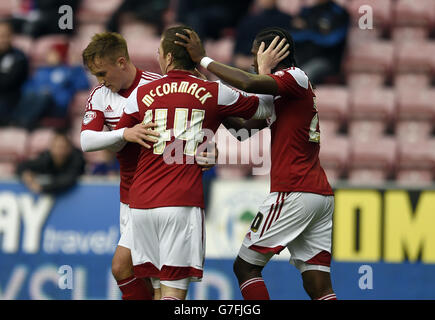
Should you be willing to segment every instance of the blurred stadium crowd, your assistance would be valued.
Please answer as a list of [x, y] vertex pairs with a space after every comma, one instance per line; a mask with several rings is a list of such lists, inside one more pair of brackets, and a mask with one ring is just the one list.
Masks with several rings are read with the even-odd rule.
[[[1, 0], [0, 5], [0, 17], [11, 22], [14, 34], [8, 37], [8, 26], [0, 23], [0, 109], [2, 120], [0, 130], [0, 177], [6, 178], [14, 177], [17, 163], [33, 158], [49, 146], [57, 128], [66, 128], [74, 145], [79, 148], [82, 118], [90, 90], [96, 85], [96, 80], [81, 66], [81, 53], [94, 33], [110, 30], [120, 32], [127, 40], [131, 59], [136, 66], [144, 70], [160, 73], [157, 55], [161, 32], [165, 27], [179, 23], [188, 24], [200, 33], [209, 57], [249, 70], [251, 65], [250, 48], [255, 33], [264, 27], [277, 25], [290, 29], [295, 38], [298, 63], [307, 73], [315, 84], [320, 121], [321, 139], [321, 161], [331, 183], [343, 181], [356, 185], [382, 185], [388, 181], [407, 186], [428, 186], [435, 182], [435, 0], [251, 0], [235, 1], [155, 0], [144, 1], [120, 0], [79, 1], [35, 0]], [[97, 175], [117, 177], [116, 159], [108, 151], [83, 154], [86, 160], [85, 177], [93, 178]], [[250, 165], [240, 166], [218, 165], [214, 170], [218, 177], [245, 177], [250, 175]], [[74, 9], [73, 29], [61, 30], [57, 23], [61, 15], [57, 8], [67, 3]], [[358, 9], [369, 4], [373, 14], [373, 29], [362, 29], [359, 23], [365, 12]], [[228, 153], [241, 153], [240, 143], [235, 141]], [[8, 55], [14, 54], [17, 65], [12, 64]], [[8, 39], [16, 50], [12, 54], [8, 47]]]

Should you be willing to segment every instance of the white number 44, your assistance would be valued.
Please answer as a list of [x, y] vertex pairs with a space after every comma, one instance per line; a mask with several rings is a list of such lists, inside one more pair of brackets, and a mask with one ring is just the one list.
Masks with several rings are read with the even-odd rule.
[[[191, 119], [189, 126], [188, 115], [189, 109], [185, 108], [176, 108], [174, 117], [173, 132], [175, 138], [186, 141], [184, 150], [184, 154], [190, 156], [195, 156], [196, 151], [199, 143], [202, 142], [204, 135], [202, 132], [202, 126], [206, 111], [198, 109], [192, 109]], [[168, 109], [155, 109], [155, 117], [154, 121], [158, 126], [154, 129], [161, 134], [156, 144], [154, 142], [153, 153], [162, 155], [166, 147], [166, 143], [171, 140], [171, 131], [167, 129], [167, 119]], [[153, 121], [153, 110], [147, 110], [142, 123], [147, 123]]]

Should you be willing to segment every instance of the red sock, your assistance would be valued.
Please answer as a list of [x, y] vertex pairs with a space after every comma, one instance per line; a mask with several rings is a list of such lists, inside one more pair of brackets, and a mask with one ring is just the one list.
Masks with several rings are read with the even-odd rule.
[[122, 300], [152, 300], [152, 295], [148, 287], [143, 279], [137, 278], [135, 276], [131, 276], [118, 282], [117, 283], [122, 293]]
[[335, 293], [331, 293], [333, 294], [328, 294], [324, 296], [317, 299], [315, 300], [337, 300]]
[[245, 301], [246, 300], [270, 300], [269, 294], [263, 279], [264, 278], [258, 277], [254, 278], [252, 278], [246, 281], [240, 285], [240, 287], [241, 293]]

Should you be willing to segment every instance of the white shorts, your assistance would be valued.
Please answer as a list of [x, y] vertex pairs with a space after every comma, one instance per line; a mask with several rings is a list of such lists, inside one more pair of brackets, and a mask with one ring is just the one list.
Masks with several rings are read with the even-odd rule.
[[278, 254], [286, 247], [290, 253], [290, 262], [302, 272], [310, 270], [330, 271], [332, 227], [332, 219], [334, 208], [334, 197], [310, 193], [294, 192], [289, 193], [281, 192], [272, 192], [266, 199], [260, 207], [259, 212], [251, 224], [251, 229], [245, 237], [239, 252], [239, 257], [248, 262], [255, 265], [264, 266], [274, 254]]
[[149, 209], [131, 209], [131, 226], [134, 250], [131, 250], [135, 276], [140, 277], [147, 277], [158, 278], [162, 281], [171, 281], [189, 278], [192, 281], [200, 281], [203, 275], [203, 269], [205, 253], [205, 236], [204, 213], [200, 207], [164, 207]]
[[132, 241], [131, 230], [129, 226], [128, 225], [131, 219], [130, 218], [130, 209], [128, 205], [124, 203], [120, 202], [120, 239], [117, 246], [121, 246], [131, 250], [132, 246]]

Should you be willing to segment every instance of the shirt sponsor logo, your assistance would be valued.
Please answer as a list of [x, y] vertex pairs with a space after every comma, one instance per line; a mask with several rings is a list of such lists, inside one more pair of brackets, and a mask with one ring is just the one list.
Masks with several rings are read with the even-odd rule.
[[86, 125], [87, 125], [93, 120], [96, 118], [96, 112], [94, 111], [87, 111], [84, 116], [83, 120], [83, 124]]

